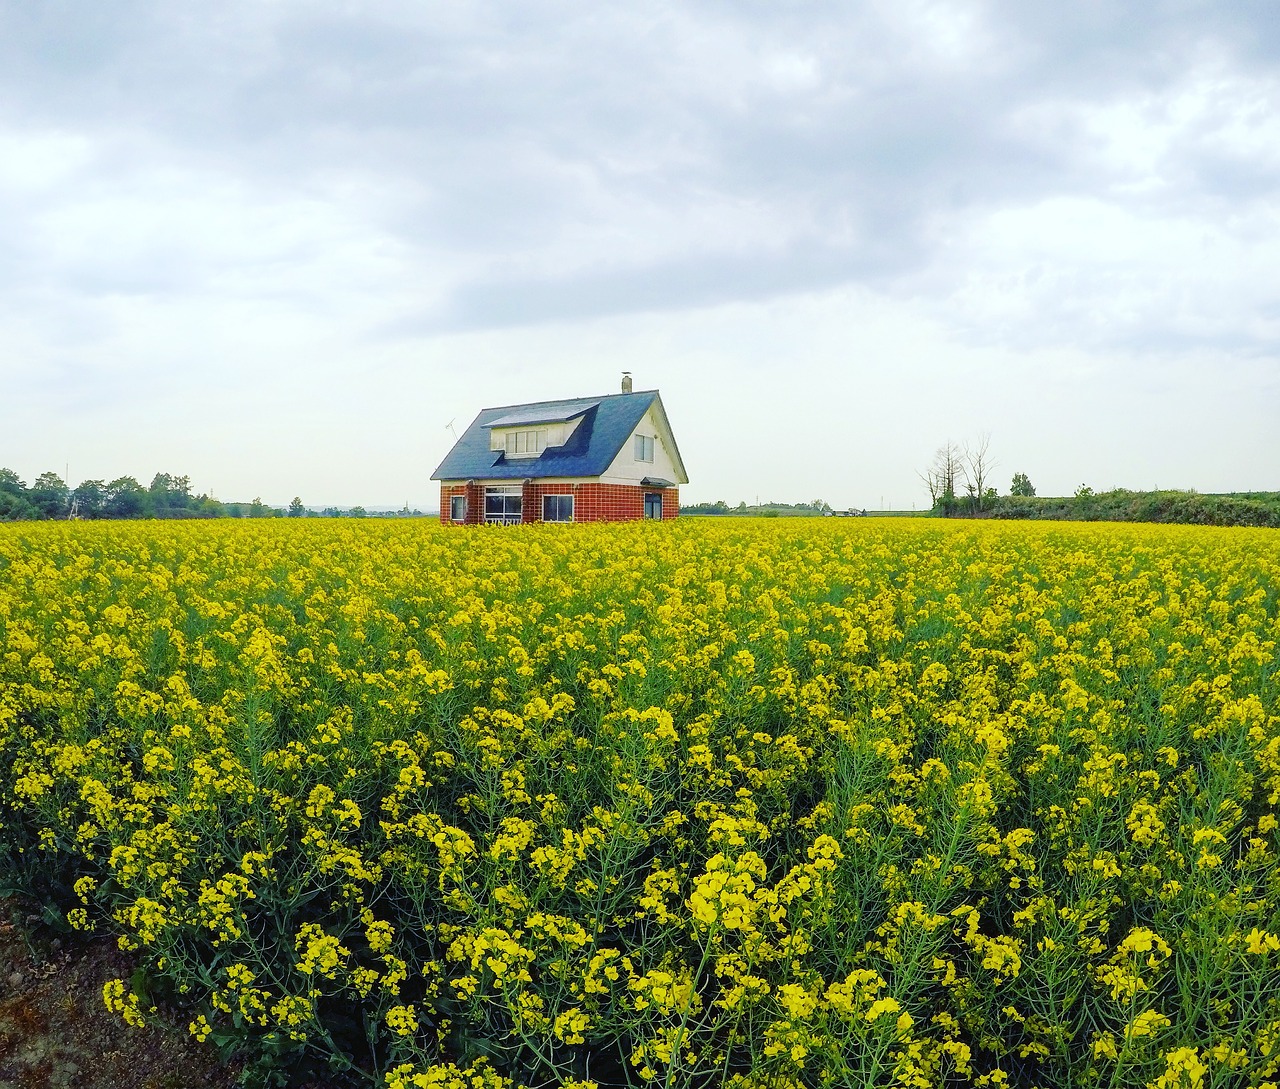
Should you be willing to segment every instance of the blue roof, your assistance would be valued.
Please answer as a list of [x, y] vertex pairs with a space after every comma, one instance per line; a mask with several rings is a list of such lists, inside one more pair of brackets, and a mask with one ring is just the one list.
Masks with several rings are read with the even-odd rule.
[[493, 419], [482, 425], [489, 428], [519, 426], [528, 424], [566, 422], [579, 416], [599, 404], [599, 398], [594, 400], [566, 402], [562, 401], [541, 403], [528, 406], [512, 406], [514, 410], [507, 415]]
[[[558, 477], [597, 477], [604, 474], [648, 409], [658, 400], [657, 390], [482, 409], [432, 475], [432, 480], [511, 479]], [[539, 456], [508, 459], [503, 451], [490, 450], [490, 427], [511, 426], [518, 422], [549, 422], [569, 419], [583, 417], [564, 446], [546, 448]]]

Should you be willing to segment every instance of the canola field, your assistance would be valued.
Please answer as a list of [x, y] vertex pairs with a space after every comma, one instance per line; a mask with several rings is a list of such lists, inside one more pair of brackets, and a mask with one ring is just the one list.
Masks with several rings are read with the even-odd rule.
[[1280, 1085], [1280, 534], [1264, 530], [872, 520], [683, 520], [678, 523], [459, 530], [418, 522], [115, 523], [0, 527], [0, 885], [33, 895], [68, 926], [109, 936], [137, 954], [139, 972], [107, 985], [102, 999], [132, 1024], [180, 1007], [194, 1035], [242, 1055], [249, 1081], [277, 1085], [285, 1075], [394, 1089], [645, 1085], [671, 1087], [986, 1086], [1267, 1087]]

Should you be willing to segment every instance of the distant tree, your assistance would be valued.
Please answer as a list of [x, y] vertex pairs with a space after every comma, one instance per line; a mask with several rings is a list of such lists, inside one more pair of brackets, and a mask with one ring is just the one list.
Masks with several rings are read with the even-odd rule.
[[96, 519], [105, 516], [108, 497], [107, 484], [100, 480], [88, 480], [81, 483], [72, 493], [71, 498], [73, 507], [78, 517], [88, 519]]
[[722, 499], [714, 502], [706, 502], [680, 506], [681, 513], [700, 515], [720, 515], [730, 513], [730, 508]]
[[295, 496], [290, 503], [288, 509], [288, 515], [291, 517], [301, 517], [305, 515], [306, 509], [300, 498], [301, 497]]
[[248, 516], [252, 518], [259, 518], [268, 516], [268, 510], [262, 502], [260, 497], [255, 497], [252, 501], [249, 507]]
[[14, 470], [6, 468], [0, 468], [0, 492], [6, 492], [17, 495], [22, 495], [26, 490], [25, 484]]
[[69, 510], [70, 490], [62, 478], [53, 472], [45, 472], [36, 478], [28, 494], [28, 500], [40, 513], [43, 518], [64, 518]]
[[214, 518], [226, 517], [227, 513], [227, 507], [220, 501], [208, 494], [202, 494], [193, 501], [192, 511], [203, 517]]
[[186, 509], [192, 507], [192, 498], [190, 488], [190, 478], [186, 476], [177, 476], [166, 473], [157, 473], [150, 484], [149, 491], [153, 507], [157, 512], [166, 509]]
[[935, 512], [947, 515], [954, 513], [959, 504], [956, 490], [964, 470], [964, 456], [960, 447], [949, 439], [935, 454], [933, 464], [923, 473], [919, 474], [929, 490], [932, 508]]
[[0, 469], [0, 521], [12, 521], [34, 519], [40, 517], [40, 511], [30, 503], [25, 485], [14, 471], [7, 469]]
[[989, 454], [990, 434], [985, 432], [972, 446], [966, 446], [963, 459], [963, 469], [966, 480], [966, 489], [972, 510], [979, 511], [990, 505], [995, 496], [994, 490], [989, 487], [987, 479], [995, 463]]
[[367, 517], [367, 512], [363, 506], [354, 506], [348, 510], [349, 516], [353, 517], [362, 518]]
[[1011, 496], [1020, 497], [1034, 497], [1036, 492], [1034, 487], [1025, 473], [1019, 472], [1013, 475], [1010, 491]]
[[145, 516], [150, 510], [150, 496], [135, 477], [125, 476], [109, 482], [106, 487], [105, 515], [111, 518], [136, 518]]
[[6, 491], [0, 491], [0, 521], [15, 521], [36, 519], [40, 517], [40, 511], [26, 500], [25, 496], [19, 495]]

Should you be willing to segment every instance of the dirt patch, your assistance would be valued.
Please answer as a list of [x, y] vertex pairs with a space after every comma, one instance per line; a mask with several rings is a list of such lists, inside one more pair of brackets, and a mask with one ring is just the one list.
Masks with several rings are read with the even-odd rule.
[[36, 919], [24, 915], [17, 900], [0, 900], [0, 1089], [231, 1089], [236, 1083], [236, 1071], [220, 1063], [213, 1048], [196, 1043], [188, 1034], [185, 1021], [168, 1020], [142, 1029], [131, 1028], [104, 1007], [102, 996], [103, 983], [114, 978], [129, 978], [135, 964], [110, 941], [101, 939], [69, 942], [38, 927]]

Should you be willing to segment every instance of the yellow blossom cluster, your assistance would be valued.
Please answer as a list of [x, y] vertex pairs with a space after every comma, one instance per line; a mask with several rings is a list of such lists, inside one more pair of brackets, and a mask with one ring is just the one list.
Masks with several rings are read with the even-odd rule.
[[867, 1087], [1107, 1085], [1141, 1088], [1280, 1085], [1280, 536], [1264, 530], [880, 520], [682, 520], [678, 523], [459, 530], [418, 522], [97, 523], [0, 526], [0, 883], [46, 898], [74, 928], [112, 936], [140, 970], [103, 988], [103, 1002], [133, 1026], [152, 1018], [159, 986], [187, 1006], [191, 1037], [355, 1084], [370, 1073], [391, 1089], [519, 1089], [523, 1086]]

